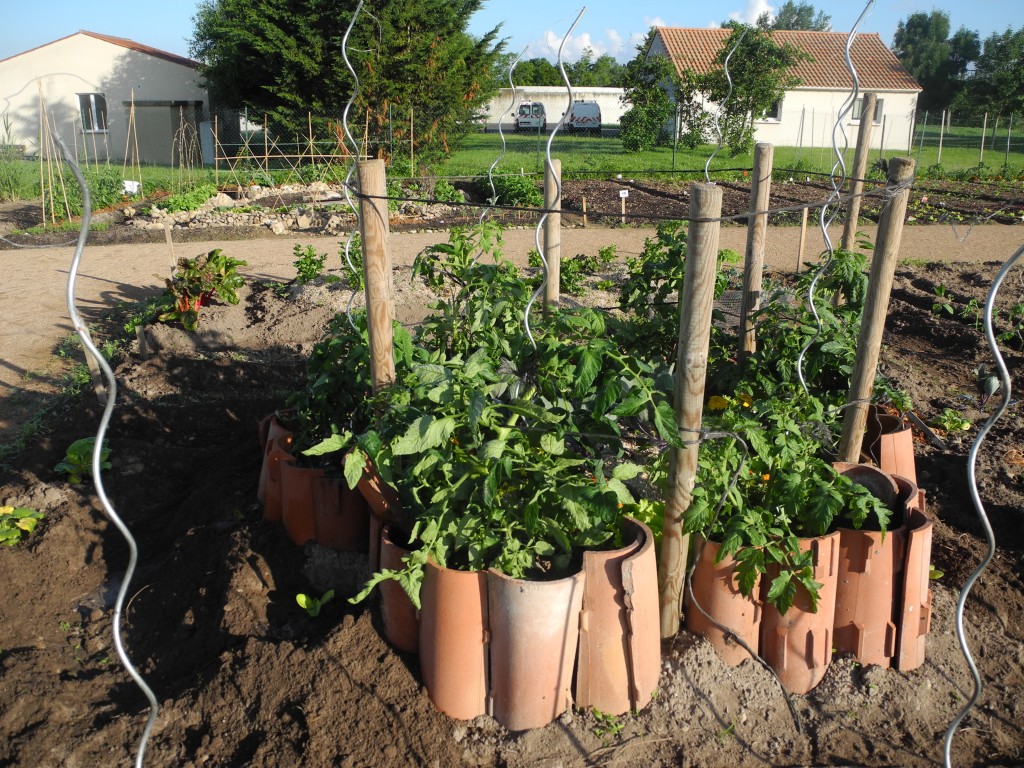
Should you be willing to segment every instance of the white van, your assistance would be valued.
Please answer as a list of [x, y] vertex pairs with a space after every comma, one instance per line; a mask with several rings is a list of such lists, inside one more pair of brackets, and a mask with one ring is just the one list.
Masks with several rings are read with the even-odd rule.
[[539, 102], [524, 101], [520, 103], [517, 111], [514, 115], [514, 124], [516, 132], [525, 131], [535, 131], [539, 129], [543, 131], [547, 128], [546, 112], [543, 104]]
[[567, 132], [582, 133], [588, 133], [600, 136], [601, 128], [601, 112], [599, 104], [595, 101], [587, 101], [579, 100], [573, 102], [566, 122]]

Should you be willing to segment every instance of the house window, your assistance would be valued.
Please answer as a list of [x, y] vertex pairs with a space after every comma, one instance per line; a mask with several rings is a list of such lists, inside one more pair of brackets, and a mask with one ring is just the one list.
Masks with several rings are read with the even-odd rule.
[[107, 107], [104, 95], [96, 93], [78, 94], [83, 129], [87, 133], [107, 132]]
[[[880, 124], [882, 120], [884, 99], [877, 99], [876, 102], [873, 120], [873, 124]], [[855, 100], [852, 115], [852, 120], [856, 121], [860, 121], [863, 108], [863, 98]]]
[[782, 100], [780, 99], [772, 103], [772, 105], [759, 116], [758, 120], [777, 122], [781, 121], [781, 114]]

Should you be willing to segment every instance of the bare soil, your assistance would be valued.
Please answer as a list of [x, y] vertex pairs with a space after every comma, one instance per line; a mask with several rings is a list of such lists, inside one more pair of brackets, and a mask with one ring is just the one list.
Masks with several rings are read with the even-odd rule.
[[[970, 430], [945, 436], [944, 450], [918, 437], [918, 475], [937, 520], [932, 561], [944, 575], [933, 583], [934, 613], [925, 666], [908, 674], [837, 659], [815, 691], [795, 698], [799, 730], [773, 677], [753, 663], [726, 668], [705, 641], [684, 631], [665, 645], [659, 695], [638, 714], [619, 717], [612, 728], [589, 712], [572, 711], [544, 729], [512, 734], [487, 717], [460, 723], [436, 712], [423, 689], [416, 658], [388, 647], [374, 606], [346, 603], [366, 572], [365, 555], [296, 547], [262, 518], [254, 495], [261, 460], [255, 424], [297, 386], [308, 351], [350, 296], [338, 286], [313, 285], [280, 296], [266, 284], [292, 278], [290, 238], [218, 245], [251, 262], [240, 305], [205, 308], [198, 335], [163, 325], [149, 329], [157, 351], [143, 358], [135, 347], [117, 365], [119, 393], [109, 436], [113, 466], [105, 475], [106, 492], [139, 542], [140, 563], [125, 613], [125, 644], [162, 703], [146, 762], [152, 766], [669, 766], [940, 765], [943, 733], [973, 688], [952, 627], [958, 590], [986, 551], [966, 480], [970, 442], [999, 397], [980, 407], [974, 370], [990, 358], [981, 335], [961, 312], [971, 297], [982, 302], [1002, 261], [1020, 245], [1021, 229], [990, 224], [956, 236], [949, 227], [908, 228], [889, 315], [883, 370], [911, 393], [917, 413], [926, 421], [951, 406], [972, 422]], [[129, 766], [146, 716], [146, 703], [117, 662], [111, 641], [112, 603], [128, 560], [127, 545], [102, 512], [92, 485], [69, 486], [52, 470], [71, 441], [94, 433], [101, 411], [88, 395], [54, 409], [24, 451], [0, 474], [0, 503], [39, 508], [48, 516], [28, 542], [0, 553], [0, 581], [7, 589], [0, 616], [0, 766]], [[982, 701], [963, 723], [952, 748], [956, 767], [1024, 764], [1024, 536], [1019, 518], [1024, 505], [1024, 414], [1014, 401], [978, 455], [978, 484], [998, 542], [997, 558], [976, 584], [966, 608], [967, 633], [984, 681]], [[8, 407], [28, 388], [24, 372], [38, 370], [49, 387], [56, 381], [45, 368], [68, 324], [59, 302], [70, 250], [4, 251], [4, 417], [9, 438], [33, 411]], [[114, 303], [156, 292], [170, 262], [166, 246], [124, 245], [86, 250], [80, 299], [99, 339], [111, 331], [106, 317]], [[395, 282], [403, 323], [421, 318], [431, 294], [409, 280], [410, 254], [444, 234], [396, 237]], [[622, 255], [639, 250], [647, 229], [566, 230], [562, 252], [576, 253], [616, 241]], [[770, 269], [782, 273], [795, 267], [796, 229], [772, 229]], [[316, 620], [295, 605], [296, 593], [339, 590]], [[1023, 299], [1020, 269], [1007, 279], [1000, 302], [1006, 309]], [[512, 232], [507, 252], [522, 264], [533, 232]], [[1016, 382], [1024, 364], [1020, 342], [1002, 350]], [[938, 285], [954, 297], [957, 314], [932, 311]], [[744, 230], [731, 228], [722, 244], [743, 251]], [[208, 249], [205, 242], [175, 248], [185, 256]], [[612, 302], [592, 284], [587, 303]], [[337, 242], [305, 239], [329, 251]]]

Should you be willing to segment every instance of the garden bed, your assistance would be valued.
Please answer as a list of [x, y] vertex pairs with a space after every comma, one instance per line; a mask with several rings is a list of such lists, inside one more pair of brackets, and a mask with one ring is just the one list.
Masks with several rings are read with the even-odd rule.
[[[941, 761], [942, 734], [972, 688], [952, 627], [957, 591], [985, 551], [966, 485], [966, 457], [974, 434], [998, 398], [980, 408], [974, 369], [988, 358], [968, 300], [983, 300], [1000, 264], [922, 266], [897, 272], [882, 369], [911, 394], [917, 413], [928, 422], [950, 407], [972, 426], [946, 436], [946, 450], [919, 441], [918, 477], [936, 519], [934, 613], [925, 666], [907, 674], [837, 659], [818, 688], [794, 699], [804, 731], [798, 734], [782, 694], [772, 676], [751, 662], [734, 669], [723, 666], [706, 642], [684, 631], [667, 645], [656, 699], [638, 715], [613, 718], [576, 710], [537, 732], [509, 733], [485, 716], [464, 724], [436, 713], [423, 688], [417, 660], [387, 646], [373, 605], [350, 606], [341, 596], [354, 593], [368, 572], [364, 556], [294, 546], [261, 517], [255, 494], [261, 458], [255, 424], [300, 382], [305, 358], [345, 296], [342, 288], [308, 287], [283, 296], [263, 285], [242, 288], [240, 305], [205, 308], [199, 337], [162, 325], [152, 330], [157, 354], [125, 360], [117, 370], [121, 391], [110, 434], [112, 468], [105, 476], [110, 497], [138, 539], [141, 561], [124, 617], [128, 648], [162, 703], [146, 765], [348, 766], [371, 765], [781, 765], [834, 764], [929, 766]], [[146, 703], [118, 665], [110, 640], [112, 600], [128, 557], [126, 545], [101, 513], [90, 486], [68, 487], [53, 471], [70, 441], [94, 433], [100, 411], [88, 400], [59, 419], [2, 477], [0, 501], [44, 510], [47, 517], [27, 543], [0, 553], [0, 578], [9, 586], [2, 615], [0, 763], [18, 766], [128, 764], [144, 722]], [[1018, 461], [1024, 414], [1015, 403], [991, 434], [980, 457], [979, 480], [1000, 546], [996, 561], [975, 587], [967, 612], [968, 635], [986, 683], [984, 697], [955, 737], [952, 759], [957, 766], [1014, 765], [1024, 759], [1024, 672], [1024, 540], [1019, 517], [1024, 504], [1024, 468]], [[295, 595], [339, 591], [315, 620], [295, 604]], [[1018, 382], [1024, 359], [1019, 338], [1004, 352]], [[1012, 306], [1021, 290], [1014, 276], [1003, 287]], [[941, 285], [954, 311], [935, 307]], [[416, 307], [406, 306], [401, 315], [414, 320]], [[396, 282], [408, 280], [409, 269], [398, 269]]]

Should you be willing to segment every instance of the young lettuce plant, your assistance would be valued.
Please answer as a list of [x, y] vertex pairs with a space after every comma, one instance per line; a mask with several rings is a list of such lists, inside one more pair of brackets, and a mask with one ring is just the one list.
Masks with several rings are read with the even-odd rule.
[[[68, 482], [73, 485], [81, 483], [83, 479], [91, 474], [92, 468], [92, 459], [96, 437], [87, 437], [75, 441], [67, 448], [64, 460], [54, 466], [54, 471], [66, 474]], [[111, 450], [105, 443], [101, 449], [100, 460], [100, 469], [108, 469], [112, 466], [108, 460]]]

